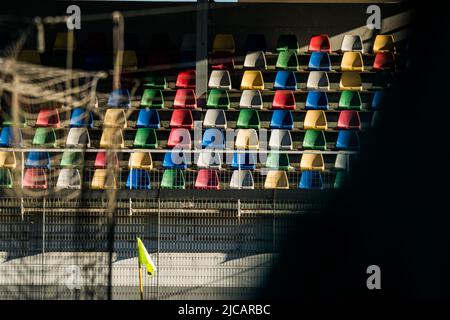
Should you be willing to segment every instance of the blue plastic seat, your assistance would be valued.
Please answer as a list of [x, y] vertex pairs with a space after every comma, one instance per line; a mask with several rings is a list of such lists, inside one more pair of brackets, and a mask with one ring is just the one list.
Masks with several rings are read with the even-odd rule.
[[255, 153], [235, 153], [233, 154], [232, 167], [234, 169], [239, 169], [239, 165], [242, 170], [252, 170], [256, 169], [257, 158]]
[[292, 113], [288, 110], [274, 110], [272, 116], [270, 124], [270, 128], [273, 129], [283, 129], [292, 130], [294, 126]]
[[308, 69], [312, 70], [323, 71], [331, 71], [331, 63], [330, 58], [328, 52], [312, 52], [310, 58], [308, 66]]
[[51, 164], [50, 155], [48, 152], [29, 152], [26, 159], [25, 164], [26, 167], [43, 168], [51, 169]]
[[107, 106], [113, 108], [127, 108], [131, 107], [131, 100], [129, 91], [126, 89], [118, 89], [112, 91], [108, 99]]
[[11, 127], [5, 127], [1, 129], [0, 138], [0, 146], [3, 147], [21, 147], [22, 145], [22, 134], [20, 129], [19, 128]]
[[150, 128], [159, 129], [160, 127], [160, 119], [158, 111], [155, 109], [142, 109], [139, 111], [138, 118], [136, 124], [137, 129], [138, 128]]
[[70, 122], [70, 127], [86, 127], [93, 128], [93, 114], [85, 109], [80, 107], [73, 109], [72, 112]]
[[297, 80], [294, 72], [290, 71], [278, 71], [276, 74], [275, 81], [273, 87], [274, 90], [297, 90]]
[[385, 92], [381, 90], [377, 91], [375, 91], [373, 97], [371, 105], [372, 110], [373, 109], [380, 109], [383, 107], [385, 96]]
[[346, 150], [355, 150], [359, 149], [360, 145], [359, 136], [357, 131], [353, 130], [341, 130], [343, 131], [339, 131], [338, 138], [337, 137], [336, 147], [337, 149]]
[[141, 169], [131, 169], [128, 175], [128, 177], [126, 183], [126, 188], [129, 189], [144, 189], [148, 190], [151, 189], [151, 185], [149, 172], [147, 170]]
[[329, 109], [328, 98], [327, 93], [322, 91], [309, 91], [307, 95], [305, 106], [306, 111], [307, 110], [327, 110]]
[[223, 131], [216, 128], [209, 128], [204, 131], [202, 141], [202, 147], [205, 148], [224, 149], [225, 147], [225, 140]]
[[186, 169], [187, 167], [187, 163], [186, 158], [184, 153], [179, 151], [172, 151], [165, 153], [165, 154], [163, 162], [163, 167], [165, 168]]
[[300, 182], [298, 187], [301, 189], [319, 189], [319, 190], [323, 189], [323, 183], [322, 176], [320, 171], [303, 171], [301, 175], [301, 177]]

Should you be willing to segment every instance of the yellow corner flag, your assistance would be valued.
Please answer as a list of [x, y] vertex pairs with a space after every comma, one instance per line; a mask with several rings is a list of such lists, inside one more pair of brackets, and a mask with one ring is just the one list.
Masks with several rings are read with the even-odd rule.
[[138, 260], [139, 268], [143, 265], [145, 266], [147, 273], [148, 276], [152, 276], [156, 272], [156, 268], [154, 263], [140, 238], [138, 236], [137, 240]]

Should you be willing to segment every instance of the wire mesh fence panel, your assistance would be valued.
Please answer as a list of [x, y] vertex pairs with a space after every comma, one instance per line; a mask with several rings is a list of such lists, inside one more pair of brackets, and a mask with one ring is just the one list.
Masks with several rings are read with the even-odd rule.
[[[281, 246], [296, 218], [301, 212], [301, 204], [291, 203], [278, 206], [272, 201], [266, 201], [184, 200], [138, 199], [118, 200], [113, 221], [109, 220], [104, 199], [91, 200], [35, 199], [1, 199], [0, 212], [0, 270], [0, 296], [5, 299], [118, 299], [139, 299], [136, 236], [141, 238], [156, 264], [157, 272], [153, 277], [144, 276], [144, 299], [240, 299], [253, 297], [264, 284], [278, 258]], [[114, 242], [112, 247], [108, 245], [109, 238]]]

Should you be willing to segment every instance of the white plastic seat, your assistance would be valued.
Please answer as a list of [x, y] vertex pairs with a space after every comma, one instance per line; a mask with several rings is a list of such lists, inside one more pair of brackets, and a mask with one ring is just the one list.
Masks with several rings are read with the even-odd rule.
[[341, 47], [341, 51], [346, 52], [350, 51], [354, 51], [364, 53], [361, 36], [357, 35], [345, 35], [342, 42]]
[[292, 142], [292, 138], [289, 130], [281, 129], [274, 129], [272, 130], [271, 131], [271, 135], [269, 141], [269, 148], [273, 149], [288, 150], [292, 150], [293, 146]]
[[199, 153], [199, 155], [197, 161], [197, 167], [202, 168], [220, 168], [222, 164], [222, 159], [220, 153], [216, 151], [206, 149]]
[[342, 154], [338, 153], [336, 157], [335, 164], [334, 163], [335, 169], [340, 170], [346, 170], [347, 168], [347, 163], [349, 155]]
[[226, 117], [225, 112], [224, 110], [216, 109], [208, 109], [205, 115], [204, 121], [203, 122], [203, 126], [206, 128], [227, 128], [227, 121]]
[[209, 80], [208, 85], [209, 88], [213, 88], [226, 89], [231, 90], [231, 80], [229, 72], [225, 70], [213, 70], [211, 73]]
[[244, 90], [242, 93], [240, 100], [240, 108], [244, 108], [261, 109], [263, 108], [263, 103], [260, 91], [258, 90]]
[[232, 176], [230, 180], [230, 188], [233, 189], [254, 189], [254, 181], [252, 173], [250, 170], [234, 170]]
[[88, 129], [85, 127], [81, 128], [70, 128], [68, 135], [67, 134], [66, 145], [68, 147], [90, 147], [90, 138]]
[[57, 188], [64, 189], [81, 189], [81, 178], [79, 170], [74, 168], [64, 168], [60, 170], [57, 181], [56, 186]]
[[266, 58], [264, 52], [260, 51], [256, 51], [254, 52], [250, 52], [246, 54], [244, 62], [244, 68], [254, 68], [258, 69], [265, 70], [267, 69], [267, 65]]
[[330, 89], [330, 85], [328, 76], [326, 72], [324, 71], [311, 71], [309, 74], [307, 81], [307, 89], [310, 90], [328, 90]]

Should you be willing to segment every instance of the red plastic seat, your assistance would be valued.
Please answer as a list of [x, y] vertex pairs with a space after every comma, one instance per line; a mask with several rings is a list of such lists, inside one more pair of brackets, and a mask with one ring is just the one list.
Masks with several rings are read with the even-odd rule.
[[44, 169], [42, 168], [27, 168], [25, 171], [23, 179], [23, 188], [44, 189], [48, 189], [47, 178], [47, 176]]
[[361, 128], [361, 123], [360, 119], [359, 114], [357, 111], [353, 110], [345, 110], [340, 112], [338, 120], [337, 127], [339, 129], [356, 129], [360, 130]]
[[172, 114], [172, 116], [170, 122], [170, 127], [173, 128], [183, 128], [192, 129], [193, 127], [193, 118], [191, 110], [187, 109], [175, 109]]
[[174, 148], [172, 147], [185, 148], [191, 149], [191, 136], [189, 130], [184, 128], [172, 128], [170, 132], [167, 144], [167, 147]]
[[195, 89], [195, 82], [196, 74], [195, 70], [185, 70], [179, 72], [177, 78], [176, 83], [176, 87], [178, 88]]
[[295, 97], [293, 91], [289, 90], [276, 90], [275, 93], [272, 106], [273, 109], [277, 109], [294, 110], [296, 109], [296, 102]]
[[217, 52], [213, 53], [211, 60], [211, 68], [215, 70], [233, 70], [234, 68], [234, 60], [232, 54], [229, 52], [225, 52], [219, 51], [221, 52]]
[[[95, 159], [94, 166], [96, 168], [105, 168], [108, 166], [107, 159], [107, 153], [105, 152], [98, 152]], [[112, 166], [117, 167], [119, 163], [117, 155], [117, 153], [113, 152], [111, 158], [112, 162]]]
[[36, 126], [48, 127], [59, 128], [60, 126], [60, 119], [59, 114], [57, 109], [45, 108], [40, 110], [36, 121]]
[[197, 102], [195, 93], [193, 89], [177, 89], [176, 94], [174, 99], [173, 108], [180, 108], [195, 109], [197, 106]]
[[331, 48], [329, 36], [325, 34], [321, 34], [319, 35], [315, 35], [310, 38], [309, 49], [307, 50], [311, 52], [314, 51], [326, 52], [330, 53], [331, 52]]
[[378, 52], [375, 57], [373, 68], [374, 71], [389, 70], [391, 70], [395, 68], [395, 64], [394, 55], [392, 52]]
[[195, 183], [195, 189], [196, 189], [220, 190], [220, 181], [217, 172], [217, 170], [209, 169], [200, 169], [197, 174], [197, 177]]

